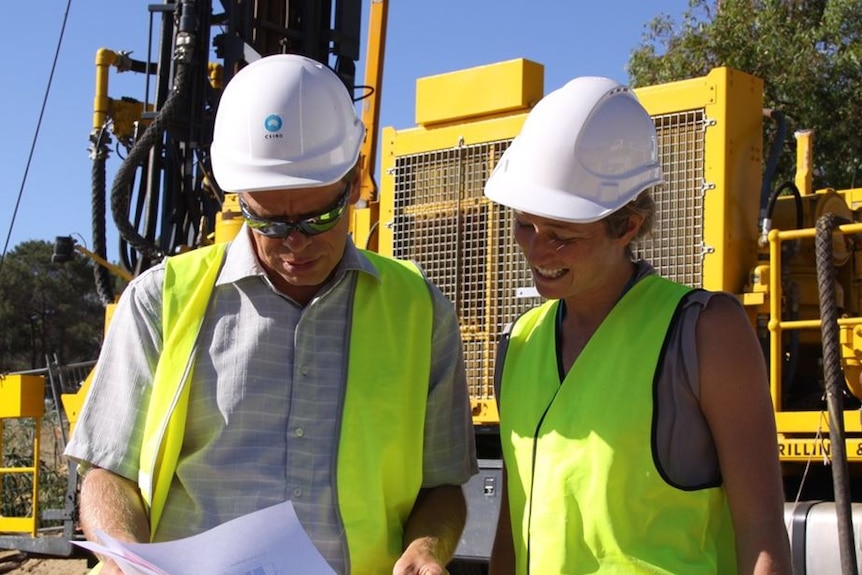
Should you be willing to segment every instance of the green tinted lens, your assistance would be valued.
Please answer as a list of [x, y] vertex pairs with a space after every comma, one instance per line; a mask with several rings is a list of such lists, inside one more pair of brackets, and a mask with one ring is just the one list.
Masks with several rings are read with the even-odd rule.
[[347, 184], [344, 191], [334, 207], [319, 214], [294, 222], [278, 219], [269, 219], [263, 218], [251, 212], [246, 203], [240, 198], [240, 206], [241, 212], [248, 226], [258, 233], [267, 237], [280, 239], [286, 237], [294, 230], [298, 231], [307, 236], [311, 236], [323, 233], [332, 229], [337, 225], [346, 209], [351, 185]]

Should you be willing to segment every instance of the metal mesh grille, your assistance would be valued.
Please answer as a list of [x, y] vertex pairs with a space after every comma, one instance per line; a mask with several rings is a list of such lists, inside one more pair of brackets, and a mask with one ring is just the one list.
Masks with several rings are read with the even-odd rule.
[[484, 183], [511, 140], [501, 141], [399, 157], [395, 164], [394, 233], [393, 256], [415, 260], [454, 304], [460, 320], [470, 394], [473, 399], [492, 399], [494, 361], [497, 341], [504, 326], [526, 310], [540, 303], [539, 297], [522, 295], [532, 286], [531, 274], [512, 238], [512, 219], [506, 210], [488, 201], [483, 195]]
[[[534, 294], [531, 274], [513, 239], [512, 216], [506, 211], [483, 197], [484, 183], [511, 140], [493, 142], [398, 157], [395, 161], [394, 228], [394, 256], [416, 261], [455, 305], [460, 321], [470, 393], [473, 399], [493, 399], [493, 372], [497, 340], [505, 325], [542, 300]], [[654, 117], [666, 184], [654, 193], [658, 213], [653, 236], [636, 249], [636, 256], [650, 260], [663, 276], [699, 288], [702, 283], [704, 152], [704, 114], [700, 110]]]
[[665, 184], [653, 191], [657, 215], [652, 236], [634, 250], [637, 257], [649, 260], [664, 277], [692, 287], [702, 287], [703, 275], [703, 243], [704, 143], [705, 117], [702, 109], [652, 117], [657, 129], [659, 156], [664, 172]]

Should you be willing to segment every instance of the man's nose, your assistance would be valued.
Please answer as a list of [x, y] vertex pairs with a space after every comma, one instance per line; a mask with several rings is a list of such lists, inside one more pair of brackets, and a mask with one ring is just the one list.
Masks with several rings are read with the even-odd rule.
[[294, 229], [290, 231], [283, 241], [283, 242], [292, 252], [297, 252], [301, 251], [307, 247], [311, 241], [310, 238], [299, 230]]

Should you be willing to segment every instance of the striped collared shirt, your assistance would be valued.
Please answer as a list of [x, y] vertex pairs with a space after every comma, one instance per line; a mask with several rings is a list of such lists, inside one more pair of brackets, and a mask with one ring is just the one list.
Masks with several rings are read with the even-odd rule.
[[[344, 573], [346, 552], [332, 488], [346, 370], [348, 321], [357, 273], [378, 275], [374, 268], [350, 242], [332, 278], [305, 308], [278, 292], [266, 277], [244, 228], [230, 247], [216, 284], [199, 342], [192, 382], [187, 430], [176, 474], [155, 539], [168, 540], [188, 536], [249, 512], [290, 499], [306, 531], [335, 570]], [[146, 400], [161, 345], [161, 290], [164, 268], [159, 265], [141, 275], [126, 290], [109, 329], [90, 394], [66, 453], [71, 457], [136, 480]], [[451, 303], [433, 285], [434, 321], [431, 380], [426, 418], [423, 485], [462, 484], [477, 470], [458, 325]]]

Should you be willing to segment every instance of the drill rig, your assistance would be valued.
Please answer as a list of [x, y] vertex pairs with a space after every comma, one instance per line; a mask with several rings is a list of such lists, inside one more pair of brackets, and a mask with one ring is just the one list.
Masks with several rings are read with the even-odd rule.
[[[243, 66], [268, 54], [299, 53], [331, 67], [360, 106], [367, 133], [362, 147], [361, 186], [365, 209], [372, 210], [377, 201], [373, 172], [387, 12], [387, 0], [372, 0], [368, 6], [361, 0], [166, 0], [161, 4], [148, 4], [150, 45], [145, 59], [134, 59], [129, 51], [100, 48], [95, 55], [95, 95], [89, 153], [91, 163], [92, 251], [77, 245], [70, 237], [57, 238], [53, 260], [58, 263], [70, 258], [74, 249], [93, 259], [96, 291], [105, 308], [108, 323], [119, 288], [116, 276], [129, 280], [168, 256], [232, 237], [241, 224], [235, 196], [223, 194], [211, 176], [208, 159], [215, 114], [223, 88]], [[0, 469], [0, 480], [5, 475], [24, 475], [32, 488], [28, 517], [0, 517], [0, 548], [69, 558], [82, 552], [70, 542], [81, 537], [77, 524], [77, 472], [71, 464], [63, 509], [39, 510], [39, 431], [45, 410], [44, 389], [50, 386], [61, 423], [60, 402], [72, 432], [93, 371], [84, 379], [47, 386], [42, 375], [24, 374], [0, 378], [0, 448], [4, 418], [35, 419], [33, 465]], [[143, 78], [143, 97], [109, 97], [109, 80], [113, 73], [135, 73]], [[119, 234], [119, 264], [108, 263], [107, 215]], [[365, 84], [357, 79], [362, 20], [367, 14], [369, 35], [366, 39]], [[62, 524], [62, 536], [41, 536], [41, 527], [49, 522]], [[112, 152], [123, 160], [108, 186], [108, 165]]]
[[[158, 23], [155, 60], [134, 61], [128, 53], [101, 49], [96, 56], [96, 91], [90, 153], [93, 161], [93, 252], [105, 259], [104, 208], [107, 204], [120, 237], [120, 265], [134, 276], [167, 256], [212, 242], [219, 213], [226, 220], [225, 196], [210, 175], [208, 154], [215, 114], [222, 88], [242, 66], [267, 54], [299, 53], [328, 65], [337, 73], [356, 100], [366, 99], [364, 119], [369, 133], [364, 151], [366, 183], [371, 176], [367, 168], [373, 162], [374, 128], [383, 49], [386, 3], [376, 0], [370, 9], [374, 36], [367, 41], [373, 84], [358, 85], [355, 66], [360, 56], [360, 26], [363, 8], [361, 0], [278, 2], [271, 0], [212, 1], [168, 0], [161, 6], [149, 5], [151, 38]], [[113, 100], [107, 96], [109, 68], [146, 74], [147, 92], [155, 94], [153, 101]], [[109, 192], [105, 194], [105, 164], [112, 138], [127, 151]], [[114, 301], [104, 266], [97, 270], [99, 292], [106, 304]]]

